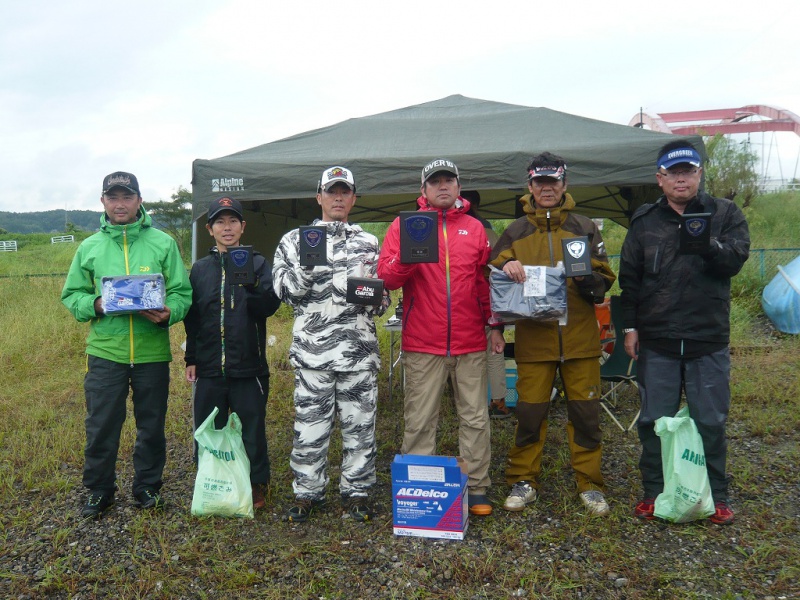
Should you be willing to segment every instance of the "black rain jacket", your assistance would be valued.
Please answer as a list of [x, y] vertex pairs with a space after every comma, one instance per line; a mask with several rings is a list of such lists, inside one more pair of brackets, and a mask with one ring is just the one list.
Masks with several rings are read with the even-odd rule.
[[685, 214], [711, 212], [711, 247], [703, 256], [679, 254], [680, 217], [668, 204], [663, 196], [654, 203], [642, 206], [634, 213], [622, 248], [619, 273], [624, 328], [637, 328], [640, 341], [659, 339], [688, 340], [728, 344], [730, 335], [730, 279], [739, 272], [749, 256], [750, 239], [748, 226], [743, 213], [732, 201], [713, 197], [701, 191], [686, 207]]
[[193, 290], [191, 307], [184, 321], [187, 338], [185, 361], [187, 366], [195, 365], [197, 378], [226, 376], [236, 378], [269, 376], [269, 371], [266, 359], [266, 319], [275, 313], [281, 303], [273, 289], [271, 267], [260, 253], [254, 251], [255, 286], [230, 285], [224, 278], [224, 265], [229, 259], [227, 253], [221, 253], [213, 246], [208, 255], [195, 263], [191, 269], [190, 280]]

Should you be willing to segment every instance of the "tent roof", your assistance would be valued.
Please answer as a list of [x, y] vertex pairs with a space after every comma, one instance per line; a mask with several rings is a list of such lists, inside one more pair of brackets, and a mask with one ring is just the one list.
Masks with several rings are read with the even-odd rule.
[[[525, 170], [532, 155], [546, 150], [565, 157], [568, 167], [568, 184], [582, 214], [611, 218], [624, 224], [636, 206], [657, 196], [654, 162], [659, 148], [674, 136], [586, 118], [544, 108], [526, 107], [453, 95], [442, 99], [366, 117], [352, 119], [212, 160], [196, 159], [193, 164], [194, 219], [204, 215], [209, 202], [224, 194], [238, 199], [255, 211], [309, 221], [320, 214], [314, 197], [321, 172], [332, 164], [348, 167], [354, 173], [359, 199], [349, 218], [355, 222], [392, 220], [399, 210], [415, 209], [414, 200], [418, 195], [422, 165], [435, 158], [449, 158], [459, 166], [462, 189], [477, 189], [482, 195], [481, 214], [488, 218], [513, 218], [517, 211], [517, 198], [524, 193]], [[696, 135], [691, 139], [702, 152], [703, 139]]]

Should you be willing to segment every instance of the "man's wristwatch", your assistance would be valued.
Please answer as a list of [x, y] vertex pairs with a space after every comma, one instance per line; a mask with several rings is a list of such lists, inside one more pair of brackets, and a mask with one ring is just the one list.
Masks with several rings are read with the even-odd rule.
[[638, 330], [635, 328], [626, 328], [624, 329], [623, 330], [623, 334], [625, 334], [625, 335], [629, 333], [635, 332]]

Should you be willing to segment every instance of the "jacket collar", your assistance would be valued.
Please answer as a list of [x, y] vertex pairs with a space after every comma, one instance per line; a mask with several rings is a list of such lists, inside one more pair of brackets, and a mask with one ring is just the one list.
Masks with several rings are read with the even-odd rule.
[[470, 204], [468, 200], [459, 196], [454, 204], [451, 208], [444, 210], [431, 206], [425, 196], [419, 196], [417, 199], [417, 203], [419, 207], [419, 210], [428, 211], [435, 211], [442, 215], [446, 214], [448, 215], [463, 214], [467, 213], [470, 207]]
[[527, 194], [520, 198], [520, 203], [522, 204], [528, 220], [540, 230], [547, 230], [548, 226], [551, 230], [559, 228], [568, 215], [571, 210], [575, 208], [575, 201], [569, 193], [565, 193], [559, 206], [550, 209], [536, 208], [533, 204], [532, 194]]
[[110, 224], [104, 211], [101, 217], [101, 225], [100, 230], [114, 239], [121, 239], [124, 235], [130, 240], [136, 239], [143, 230], [152, 226], [152, 219], [149, 214], [140, 206], [137, 220], [132, 223], [124, 225], [120, 225]]

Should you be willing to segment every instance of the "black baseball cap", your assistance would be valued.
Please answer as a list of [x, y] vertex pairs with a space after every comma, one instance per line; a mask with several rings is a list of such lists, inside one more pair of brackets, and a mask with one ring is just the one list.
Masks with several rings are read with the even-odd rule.
[[214, 200], [210, 203], [208, 211], [208, 222], [213, 221], [222, 211], [229, 211], [234, 213], [238, 216], [240, 220], [243, 220], [243, 210], [240, 202], [230, 197], [225, 196]]
[[102, 193], [105, 194], [112, 189], [118, 187], [123, 188], [140, 196], [140, 191], [138, 181], [135, 175], [125, 172], [118, 171], [106, 176], [103, 181]]

